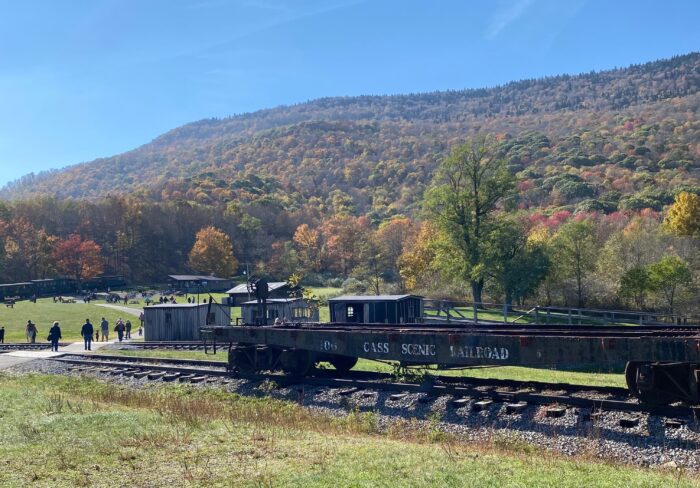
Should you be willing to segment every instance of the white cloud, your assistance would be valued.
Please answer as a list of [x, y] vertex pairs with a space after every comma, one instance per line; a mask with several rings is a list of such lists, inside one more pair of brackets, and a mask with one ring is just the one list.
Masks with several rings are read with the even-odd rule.
[[533, 0], [514, 0], [510, 5], [495, 12], [487, 29], [486, 36], [487, 39], [492, 40], [499, 36], [501, 32], [514, 22], [518, 20], [527, 10], [533, 2]]

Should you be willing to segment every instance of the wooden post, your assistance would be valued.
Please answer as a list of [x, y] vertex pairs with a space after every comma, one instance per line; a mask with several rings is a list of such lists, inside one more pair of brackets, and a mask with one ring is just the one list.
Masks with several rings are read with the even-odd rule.
[[503, 311], [504, 321], [507, 325], [508, 321], [508, 307], [507, 303], [504, 303], [503, 306]]
[[571, 309], [568, 309], [567, 314], [568, 312], [568, 325], [572, 325], [572, 318]]
[[535, 324], [539, 324], [539, 307], [535, 307]]
[[478, 307], [476, 303], [473, 304], [474, 323], [476, 326], [478, 323]]

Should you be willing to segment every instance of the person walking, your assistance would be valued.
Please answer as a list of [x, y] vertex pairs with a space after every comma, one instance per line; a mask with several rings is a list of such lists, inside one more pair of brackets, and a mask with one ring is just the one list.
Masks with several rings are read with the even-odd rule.
[[1, 328], [0, 326], [0, 343], [4, 343], [5, 329], [3, 325]]
[[119, 318], [114, 329], [117, 333], [118, 338], [119, 342], [122, 342], [124, 334], [125, 326], [121, 318]]
[[38, 332], [37, 328], [35, 324], [33, 324], [31, 320], [28, 320], [27, 326], [26, 327], [27, 341], [32, 344], [36, 343], [36, 336]]
[[60, 326], [58, 321], [55, 321], [49, 332], [48, 338], [51, 343], [51, 348], [52, 352], [58, 352], [59, 340], [62, 338]]
[[84, 339], [85, 346], [85, 350], [91, 350], [91, 345], [93, 332], [94, 332], [93, 327], [89, 319], [86, 319], [86, 323], [82, 326], [81, 330], [81, 334]]
[[107, 320], [103, 317], [102, 316], [101, 324], [102, 342], [107, 342], [109, 339], [109, 324]]
[[125, 332], [126, 330], [125, 338], [127, 339], [131, 339], [131, 333], [132, 325], [129, 319], [128, 318], [125, 324]]

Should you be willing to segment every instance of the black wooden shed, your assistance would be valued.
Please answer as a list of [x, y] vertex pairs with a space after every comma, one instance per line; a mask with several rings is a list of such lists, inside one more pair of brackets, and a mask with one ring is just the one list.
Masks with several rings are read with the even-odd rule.
[[346, 323], [420, 323], [423, 319], [423, 308], [422, 297], [413, 295], [378, 295], [376, 296], [341, 296], [329, 300], [330, 316], [331, 322]]

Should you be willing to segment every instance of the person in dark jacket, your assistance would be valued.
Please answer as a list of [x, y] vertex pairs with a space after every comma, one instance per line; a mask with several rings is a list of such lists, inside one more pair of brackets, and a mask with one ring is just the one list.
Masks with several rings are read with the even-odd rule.
[[0, 343], [4, 343], [5, 331], [4, 326], [2, 327], [0, 327]]
[[86, 323], [82, 326], [81, 333], [84, 339], [85, 345], [85, 350], [91, 350], [92, 334], [93, 336], [94, 330], [93, 325], [91, 324], [89, 319], [86, 319]]
[[125, 337], [126, 339], [130, 339], [131, 337], [131, 333], [132, 325], [129, 319], [127, 319], [125, 325], [126, 330], [125, 328], [126, 333]]
[[119, 342], [122, 342], [124, 334], [125, 328], [124, 322], [123, 322], [121, 318], [119, 318], [114, 329], [115, 332], [117, 332]]
[[58, 321], [55, 321], [49, 332], [49, 339], [51, 343], [51, 350], [55, 352], [59, 352], [58, 351], [59, 340], [62, 338], [60, 326]]

